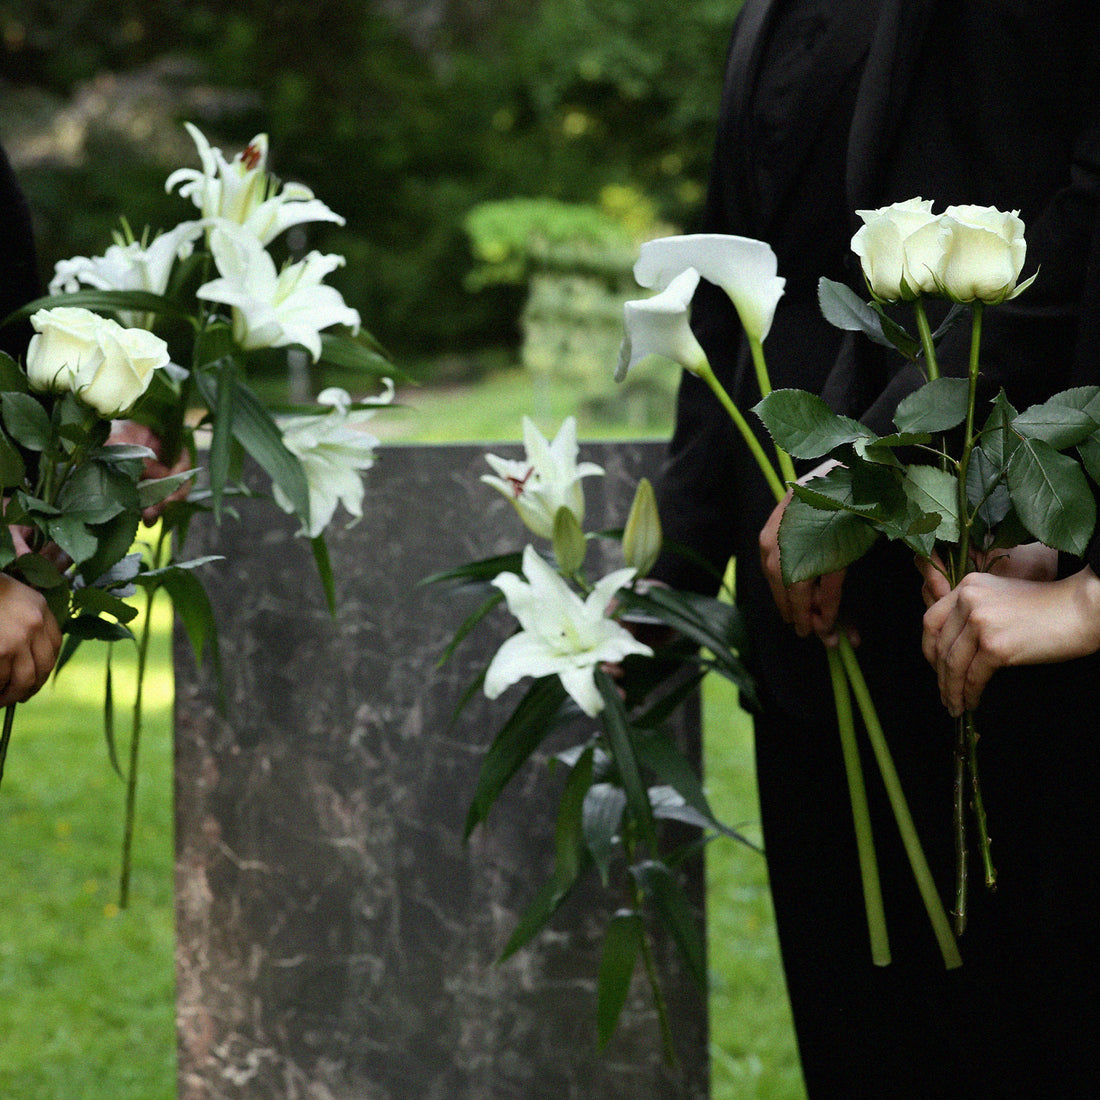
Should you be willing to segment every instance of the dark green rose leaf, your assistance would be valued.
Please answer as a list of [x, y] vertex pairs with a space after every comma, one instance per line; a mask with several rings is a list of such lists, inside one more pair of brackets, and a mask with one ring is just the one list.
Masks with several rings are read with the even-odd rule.
[[1078, 445], [1078, 452], [1085, 470], [1094, 481], [1100, 483], [1100, 432], [1091, 435]]
[[73, 603], [78, 612], [100, 615], [109, 615], [119, 622], [127, 623], [133, 620], [138, 614], [137, 608], [102, 588], [86, 586], [73, 591]]
[[821, 277], [818, 283], [818, 302], [824, 319], [838, 329], [861, 333], [874, 342], [887, 347], [894, 346], [884, 333], [882, 319], [876, 310], [845, 284]]
[[803, 390], [784, 389], [774, 391], [755, 406], [754, 410], [763, 422], [777, 445], [794, 458], [815, 458], [829, 453], [835, 448], [861, 438], [874, 439], [875, 435], [852, 418], [836, 415], [820, 397]]
[[30, 450], [42, 452], [49, 444], [52, 435], [50, 419], [42, 405], [31, 394], [23, 393], [3, 392], [0, 396], [0, 408], [2, 408], [3, 420], [8, 433], [15, 441]]
[[47, 525], [49, 536], [78, 566], [94, 555], [98, 547], [98, 539], [78, 517], [64, 514], [49, 521]]
[[26, 393], [29, 387], [27, 375], [13, 358], [5, 352], [0, 352], [0, 391]]
[[953, 543], [958, 540], [960, 532], [958, 508], [958, 482], [955, 477], [936, 467], [925, 465], [913, 465], [908, 468], [903, 483], [903, 488], [908, 498], [920, 512], [927, 514], [939, 514], [940, 521], [936, 529], [937, 538], [943, 541]]
[[1077, 445], [1092, 434], [1098, 426], [1095, 415], [1100, 411], [1097, 406], [1097, 397], [1100, 392], [1099, 386], [1077, 388], [1056, 394], [1045, 402], [1031, 407], [1013, 419], [1012, 426], [1019, 434], [1044, 441], [1059, 451]]
[[82, 640], [120, 641], [125, 640], [135, 640], [131, 631], [125, 625], [90, 615], [82, 615], [68, 621], [66, 632]]
[[1019, 442], [1020, 437], [1011, 426], [1018, 413], [1008, 400], [1002, 390], [994, 400], [992, 412], [983, 426], [980, 435], [982, 448], [993, 467], [997, 469], [1003, 469]]
[[795, 498], [787, 507], [780, 525], [779, 538], [783, 579], [786, 584], [812, 579], [846, 567], [863, 555], [878, 537], [878, 532], [864, 519], [850, 511], [823, 511]]
[[985, 531], [993, 530], [1007, 515], [1011, 508], [1011, 498], [1000, 469], [991, 462], [982, 446], [972, 449], [967, 474], [967, 492], [968, 506], [975, 511], [976, 518]]
[[927, 383], [900, 402], [895, 413], [894, 421], [900, 432], [917, 433], [937, 433], [951, 430], [964, 422], [966, 418], [968, 395], [968, 382], [965, 378], [942, 377]]
[[22, 484], [26, 474], [25, 464], [23, 458], [18, 449], [12, 443], [5, 433], [0, 432], [0, 488], [5, 489], [13, 488]]
[[1096, 505], [1086, 477], [1077, 462], [1039, 439], [1026, 439], [1015, 449], [1007, 469], [1007, 482], [1013, 505], [1020, 520], [1032, 536], [1048, 546], [1079, 556], [1084, 553], [1095, 526]]
[[124, 511], [137, 509], [139, 504], [137, 488], [131, 479], [102, 463], [92, 462], [77, 467], [63, 487], [58, 497], [58, 505], [64, 514], [90, 524], [106, 523]]

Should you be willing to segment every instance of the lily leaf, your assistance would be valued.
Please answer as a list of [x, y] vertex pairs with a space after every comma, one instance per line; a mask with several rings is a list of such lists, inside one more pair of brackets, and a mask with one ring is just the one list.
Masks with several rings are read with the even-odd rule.
[[481, 766], [475, 791], [465, 822], [464, 837], [468, 838], [475, 827], [486, 819], [489, 810], [507, 783], [538, 747], [556, 723], [567, 700], [567, 695], [558, 676], [548, 676], [536, 680], [527, 691], [492, 743]]
[[795, 458], [816, 458], [827, 454], [838, 447], [858, 439], [875, 439], [875, 435], [854, 419], [836, 414], [819, 396], [802, 390], [785, 389], [773, 391], [752, 409], [763, 422], [777, 446]]
[[706, 988], [706, 971], [705, 948], [694, 911], [685, 893], [666, 865], [658, 861], [648, 861], [635, 868], [636, 877], [652, 901], [656, 914], [671, 936], [687, 966], [690, 974], [701, 988]]
[[555, 876], [560, 883], [573, 883], [579, 874], [586, 847], [583, 821], [586, 796], [592, 784], [593, 764], [593, 747], [589, 745], [571, 771], [560, 801], [555, 830]]
[[1079, 556], [1085, 552], [1096, 522], [1096, 504], [1085, 475], [1075, 460], [1060, 453], [1042, 439], [1024, 439], [1014, 452], [1007, 466], [1007, 482], [1013, 505], [1021, 521], [1034, 538], [1053, 548]]
[[630, 910], [619, 910], [610, 920], [606, 931], [598, 974], [597, 1011], [598, 1046], [603, 1050], [614, 1033], [629, 992], [630, 985], [645, 933], [643, 920], [639, 914]]
[[919, 432], [934, 433], [948, 431], [963, 423], [966, 418], [968, 398], [968, 382], [966, 378], [942, 377], [927, 383], [900, 402], [895, 413], [894, 421], [900, 432]]
[[626, 804], [626, 797], [621, 787], [610, 783], [593, 783], [586, 793], [583, 806], [582, 823], [585, 842], [604, 885], [608, 884], [609, 865], [614, 849], [614, 839], [620, 829], [622, 817]]

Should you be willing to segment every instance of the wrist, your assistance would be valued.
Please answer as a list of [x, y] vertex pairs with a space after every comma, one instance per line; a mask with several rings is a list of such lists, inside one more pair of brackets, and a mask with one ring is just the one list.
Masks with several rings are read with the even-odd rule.
[[1062, 582], [1072, 587], [1075, 608], [1080, 626], [1082, 656], [1097, 652], [1100, 648], [1100, 579], [1090, 566], [1086, 566]]

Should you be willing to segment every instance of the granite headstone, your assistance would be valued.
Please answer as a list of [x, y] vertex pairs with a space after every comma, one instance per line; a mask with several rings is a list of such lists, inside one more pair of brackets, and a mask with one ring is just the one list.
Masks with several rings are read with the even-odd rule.
[[[244, 500], [238, 522], [195, 525], [188, 550], [225, 555], [204, 576], [219, 625], [225, 688], [224, 711], [210, 665], [198, 668], [180, 630], [175, 640], [179, 1088], [183, 1100], [567, 1100], [694, 1100], [708, 1095], [706, 999], [682, 970], [669, 943], [657, 945], [678, 1046], [678, 1065], [663, 1062], [658, 1022], [637, 974], [620, 1029], [602, 1055], [595, 1043], [595, 980], [603, 915], [619, 907], [594, 878], [533, 943], [502, 964], [496, 961], [520, 914], [550, 873], [558, 781], [546, 766], [557, 745], [515, 777], [487, 821], [463, 843], [463, 823], [483, 753], [516, 698], [514, 691], [492, 705], [478, 693], [454, 725], [451, 714], [476, 671], [510, 630], [510, 618], [500, 611], [444, 665], [437, 664], [458, 623], [478, 604], [451, 590], [417, 583], [432, 572], [520, 547], [527, 537], [507, 500], [480, 482], [485, 447], [388, 445], [369, 475], [364, 520], [350, 531], [334, 524], [328, 537], [340, 605], [335, 618], [327, 611], [307, 541], [265, 507]], [[663, 445], [584, 444], [583, 458], [603, 465], [607, 477], [587, 480], [588, 529], [622, 525], [638, 476], [655, 473]], [[679, 734], [698, 744], [698, 711], [688, 707]], [[702, 867], [687, 871], [702, 926]]]

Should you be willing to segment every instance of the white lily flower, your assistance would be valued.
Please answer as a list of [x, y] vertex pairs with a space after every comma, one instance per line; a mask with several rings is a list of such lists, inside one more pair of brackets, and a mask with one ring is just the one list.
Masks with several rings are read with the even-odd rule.
[[603, 709], [603, 700], [595, 684], [595, 669], [604, 662], [617, 663], [632, 654], [651, 656], [653, 652], [605, 613], [615, 593], [635, 576], [634, 569], [618, 570], [601, 579], [583, 601], [529, 544], [523, 551], [522, 567], [526, 582], [514, 573], [502, 573], [491, 582], [502, 591], [510, 611], [520, 623], [521, 631], [506, 640], [494, 656], [486, 672], [483, 690], [491, 700], [522, 678], [555, 675], [585, 714], [593, 717]]
[[337, 289], [321, 284], [323, 279], [344, 262], [343, 257], [311, 252], [301, 261], [277, 271], [273, 260], [258, 238], [246, 228], [223, 220], [211, 231], [210, 248], [221, 277], [200, 287], [196, 293], [200, 298], [232, 306], [234, 339], [246, 350], [299, 344], [308, 350], [315, 362], [321, 353], [320, 331], [334, 325], [346, 325], [357, 331], [361, 320], [357, 311], [347, 306]]
[[[331, 522], [338, 504], [342, 504], [352, 518], [350, 526], [362, 518], [363, 485], [361, 473], [373, 467], [378, 440], [362, 428], [374, 415], [374, 409], [350, 409], [351, 399], [346, 391], [334, 387], [322, 391], [317, 398], [318, 404], [331, 406], [330, 412], [286, 418], [280, 422], [284, 444], [301, 461], [309, 489], [310, 515], [302, 530], [309, 538], [316, 538]], [[293, 505], [277, 484], [272, 484], [274, 500], [287, 513], [293, 512]], [[387, 379], [387, 391], [372, 404], [381, 405], [392, 401], [394, 393], [392, 382]]]
[[701, 277], [723, 289], [734, 304], [746, 333], [753, 340], [762, 342], [770, 330], [778, 302], [784, 293], [785, 279], [777, 276], [778, 260], [770, 245], [758, 240], [724, 234], [696, 234], [654, 239], [642, 244], [634, 270], [635, 279], [642, 286], [660, 291], [668, 287], [675, 278], [689, 268], [695, 269]]
[[268, 139], [266, 134], [256, 135], [244, 150], [228, 162], [219, 149], [212, 147], [202, 133], [190, 123], [184, 123], [196, 145], [202, 165], [201, 169], [178, 169], [168, 177], [164, 188], [169, 192], [178, 187], [181, 196], [190, 199], [201, 212], [204, 219], [223, 218], [246, 227], [266, 245], [290, 226], [311, 222], [325, 221], [343, 225], [346, 220], [317, 199], [307, 186], [295, 183], [281, 184], [267, 172]]
[[[157, 235], [148, 243], [138, 240], [126, 241], [118, 237], [102, 256], [90, 257], [77, 256], [57, 262], [49, 287], [50, 294], [75, 293], [83, 286], [101, 290], [144, 291], [159, 295], [164, 295], [174, 264], [192, 254], [194, 241], [204, 232], [205, 224], [201, 221], [182, 222], [171, 230]], [[125, 311], [119, 318], [128, 326], [149, 327], [147, 316]]]
[[575, 416], [565, 418], [553, 442], [548, 441], [528, 417], [523, 419], [525, 460], [512, 460], [489, 454], [485, 458], [497, 476], [484, 475], [481, 480], [497, 489], [512, 502], [525, 525], [538, 536], [549, 539], [553, 537], [554, 521], [560, 507], [566, 507], [573, 513], [579, 525], [583, 525], [585, 506], [581, 479], [587, 476], [603, 474], [603, 468], [591, 462], [577, 463], [579, 451]]
[[698, 374], [707, 364], [706, 355], [690, 328], [690, 303], [701, 276], [695, 269], [689, 268], [679, 274], [659, 293], [650, 298], [625, 302], [624, 308], [625, 335], [621, 346], [615, 380], [620, 383], [636, 364], [652, 355], [660, 355], [672, 360], [690, 372]]

